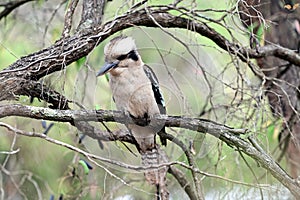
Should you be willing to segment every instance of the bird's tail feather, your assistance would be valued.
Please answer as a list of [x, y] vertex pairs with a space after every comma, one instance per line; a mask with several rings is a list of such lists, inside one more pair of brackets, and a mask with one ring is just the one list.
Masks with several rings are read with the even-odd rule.
[[[161, 166], [161, 167], [153, 169], [152, 168], [146, 171], [145, 173], [145, 177], [147, 181], [151, 184], [156, 186], [158, 195], [157, 199], [163, 200], [168, 199], [169, 195], [169, 193], [167, 189], [166, 179], [166, 175], [168, 168], [167, 166]], [[167, 162], [168, 161], [167, 156], [164, 151], [161, 150], [157, 144], [156, 147], [151, 150], [147, 150], [146, 152], [141, 153], [142, 160], [142, 164], [147, 167], [154, 166], [156, 166]]]

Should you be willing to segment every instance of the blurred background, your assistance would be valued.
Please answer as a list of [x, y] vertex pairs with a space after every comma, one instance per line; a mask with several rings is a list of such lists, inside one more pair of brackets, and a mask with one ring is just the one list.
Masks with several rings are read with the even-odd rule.
[[[45, 77], [40, 81], [63, 94], [69, 99], [79, 103], [87, 109], [99, 109], [116, 110], [106, 76], [96, 78], [95, 73], [104, 64], [103, 47], [108, 41], [119, 34], [133, 37], [144, 62], [154, 70], [158, 78], [166, 102], [167, 114], [205, 118], [236, 128], [242, 128], [252, 130], [247, 134], [255, 136], [266, 151], [275, 157], [280, 155], [277, 138], [281, 126], [280, 122], [272, 117], [267, 100], [264, 96], [261, 81], [253, 75], [252, 71], [234, 55], [230, 55], [216, 46], [213, 41], [187, 30], [134, 27], [113, 35], [96, 47], [88, 56], [77, 61], [63, 70]], [[156, 191], [145, 182], [142, 173], [99, 162], [100, 166], [90, 163], [94, 167], [86, 174], [79, 160], [84, 158], [75, 152], [40, 139], [15, 135], [0, 128], [0, 184], [2, 199], [58, 199], [61, 194], [67, 199], [150, 199], [149, 195]], [[273, 200], [280, 196], [283, 200], [288, 192], [279, 185], [277, 181], [251, 159], [212, 136], [178, 128], [167, 128], [167, 132], [175, 136], [187, 145], [192, 144], [195, 150], [194, 158], [199, 169], [207, 174], [201, 178], [206, 199], [245, 199], [268, 196]], [[0, 22], [0, 70], [6, 68], [21, 57], [49, 46], [59, 39], [62, 31], [67, 1], [55, 0], [50, 1], [38, 0], [21, 6]], [[237, 42], [245, 46], [249, 46], [249, 35], [241, 24], [237, 13], [236, 2], [231, 0], [219, 1], [197, 1], [183, 1], [181, 6], [197, 10], [203, 22], [231, 41]], [[132, 165], [140, 165], [140, 158], [129, 152], [121, 142], [104, 142], [104, 149], [100, 149], [97, 141], [86, 137], [79, 143], [82, 133], [70, 125], [62, 123], [54, 123], [47, 136], [85, 150], [96, 155]], [[0, 120], [26, 131], [44, 132], [44, 125], [48, 126], [53, 122], [15, 117], [8, 117]], [[107, 3], [103, 23], [125, 12], [136, 1], [118, 1], [114, 0]], [[168, 174], [168, 184], [171, 199], [187, 199], [185, 192], [172, 176]], [[170, 161], [179, 161], [187, 163], [186, 157], [178, 146], [170, 142], [165, 149]], [[15, 102], [25, 105], [47, 107], [47, 104], [36, 99], [31, 103], [29, 98], [24, 96]], [[105, 123], [112, 130], [126, 128], [122, 125], [115, 123]], [[147, 5], [165, 5], [173, 1], [149, 1]], [[75, 13], [74, 28], [80, 18], [80, 4]], [[2, 152], [18, 149], [17, 153], [10, 155]], [[191, 180], [191, 172], [182, 168], [187, 177]], [[100, 123], [92, 123], [95, 127], [106, 130]], [[136, 152], [134, 145], [126, 144], [132, 151]], [[80, 109], [76, 104], [71, 104], [73, 109]], [[280, 163], [285, 167], [285, 160]]]

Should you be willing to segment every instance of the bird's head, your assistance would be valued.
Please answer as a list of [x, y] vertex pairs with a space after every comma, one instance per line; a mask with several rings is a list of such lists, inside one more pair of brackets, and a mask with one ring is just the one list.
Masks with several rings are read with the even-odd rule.
[[111, 74], [116, 75], [129, 68], [129, 67], [140, 66], [142, 62], [139, 54], [138, 54], [134, 40], [130, 37], [124, 36], [120, 36], [113, 39], [104, 47], [105, 63], [104, 65], [97, 74], [97, 76], [100, 76], [108, 72], [111, 72]]

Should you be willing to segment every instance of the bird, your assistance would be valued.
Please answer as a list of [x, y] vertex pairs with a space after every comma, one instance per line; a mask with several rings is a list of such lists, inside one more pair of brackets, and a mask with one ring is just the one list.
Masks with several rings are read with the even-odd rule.
[[[135, 123], [131, 123], [125, 124], [135, 140], [137, 149], [141, 155], [143, 164], [147, 166], [155, 164], [160, 164], [161, 160], [166, 160], [164, 156], [159, 155], [160, 150], [156, 142], [156, 134], [160, 134], [165, 133], [165, 128], [164, 124], [157, 126], [151, 126], [151, 118], [158, 114], [166, 114], [166, 109], [164, 99], [160, 89], [158, 80], [152, 69], [143, 62], [141, 57], [137, 50], [135, 42], [132, 37], [124, 36], [117, 36], [108, 42], [104, 48], [105, 64], [95, 76], [100, 76], [109, 73], [109, 83], [112, 93], [114, 103], [115, 102], [117, 109], [122, 111], [130, 116]], [[159, 170], [145, 172], [145, 177], [148, 182], [157, 186], [162, 186], [163, 179], [165, 178], [166, 169], [161, 169]], [[160, 138], [162, 145], [166, 146], [168, 141], [160, 135]]]
[[[104, 65], [97, 74], [98, 77], [109, 72], [110, 74], [110, 79], [109, 81], [113, 96], [113, 99], [116, 105], [117, 109], [129, 114], [133, 119], [145, 119], [146, 125], [150, 118], [158, 114], [166, 114], [165, 102], [160, 89], [158, 80], [152, 69], [143, 62], [137, 50], [135, 42], [132, 37], [124, 36], [118, 36], [113, 39], [104, 47], [105, 63]], [[153, 133], [153, 127], [148, 126], [141, 126], [142, 124], [137, 125], [128, 125], [128, 127], [138, 144], [138, 150], [145, 152], [147, 149], [151, 149], [155, 147], [155, 133]], [[166, 146], [166, 139], [161, 137], [161, 141], [162, 145]], [[157, 127], [162, 129], [158, 131], [165, 131], [165, 127]]]

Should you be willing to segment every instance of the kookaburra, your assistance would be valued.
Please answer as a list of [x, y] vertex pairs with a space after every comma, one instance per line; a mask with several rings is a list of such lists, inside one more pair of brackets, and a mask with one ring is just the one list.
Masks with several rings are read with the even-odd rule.
[[[139, 119], [135, 122], [142, 121], [146, 123], [127, 124], [127, 127], [135, 139], [137, 144], [137, 148], [141, 155], [143, 165], [147, 166], [160, 164], [167, 161], [166, 155], [156, 144], [155, 137], [157, 133], [164, 133], [164, 125], [158, 126], [151, 126], [151, 117], [157, 114], [164, 114], [166, 113], [164, 100], [160, 91], [158, 81], [154, 73], [151, 68], [144, 64], [138, 52], [134, 40], [130, 37], [120, 36], [111, 40], [104, 48], [105, 60], [105, 64], [96, 75], [99, 76], [109, 72], [110, 76], [109, 81], [114, 101], [118, 110], [123, 111], [128, 114], [134, 119]], [[155, 170], [149, 170], [145, 172], [146, 181], [157, 186], [157, 198], [163, 200], [168, 198], [168, 191], [166, 185], [166, 178], [167, 167], [162, 167]], [[161, 143], [166, 146], [166, 139], [161, 138]]]
[[[138, 52], [134, 40], [130, 37], [120, 36], [111, 40], [104, 48], [105, 64], [96, 75], [99, 76], [109, 72], [110, 74], [109, 82], [112, 91], [113, 99], [116, 105], [117, 109], [129, 114], [132, 118], [149, 120], [156, 114], [166, 114], [164, 100], [160, 91], [158, 81], [154, 73], [151, 68], [144, 64]], [[143, 153], [156, 147], [155, 135], [160, 131], [164, 131], [164, 126], [156, 128], [149, 126], [149, 124], [140, 125], [134, 124], [128, 124], [127, 127], [135, 139], [138, 145], [138, 150]], [[161, 138], [162, 145], [166, 145], [166, 140]]]

